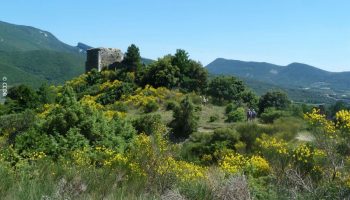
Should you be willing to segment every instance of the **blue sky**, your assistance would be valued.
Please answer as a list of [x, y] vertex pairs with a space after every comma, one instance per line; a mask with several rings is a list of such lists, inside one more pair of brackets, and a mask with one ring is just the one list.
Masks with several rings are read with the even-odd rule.
[[169, 53], [174, 53], [176, 49], [181, 48], [187, 50], [192, 58], [200, 61], [205, 65], [218, 57], [250, 61], [261, 61], [284, 65], [294, 62], [300, 62], [316, 66], [320, 68], [332, 71], [350, 71], [350, 1], [344, 0], [202, 0], [178, 0], [174, 1], [166, 0], [101, 0], [97, 1], [77, 0], [8, 0], [1, 2], [0, 21], [33, 26], [50, 32], [57, 36], [60, 40], [71, 45], [81, 42], [97, 47], [101, 46], [119, 48], [125, 51], [131, 43], [135, 43], [139, 48], [143, 57], [155, 59]]

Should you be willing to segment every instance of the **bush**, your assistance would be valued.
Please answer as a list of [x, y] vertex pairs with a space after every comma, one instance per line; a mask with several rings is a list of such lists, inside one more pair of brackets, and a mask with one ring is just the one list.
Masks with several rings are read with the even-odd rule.
[[188, 141], [184, 144], [183, 153], [183, 157], [191, 161], [195, 161], [200, 162], [204, 164], [210, 164], [215, 162], [221, 157], [220, 152], [223, 152], [235, 150], [235, 143], [239, 142], [240, 134], [233, 129], [229, 128], [220, 128], [211, 133], [195, 133], [191, 135]]
[[126, 103], [120, 102], [115, 102], [111, 107], [112, 109], [120, 112], [127, 112], [128, 110], [128, 105], [124, 104]]
[[189, 95], [192, 102], [197, 105], [201, 105], [202, 104], [202, 100], [201, 96], [200, 96], [195, 93], [190, 93]]
[[198, 127], [198, 122], [199, 118], [197, 114], [196, 108], [193, 104], [188, 96], [186, 96], [186, 98], [181, 101], [180, 106], [174, 109], [173, 116], [174, 119], [169, 124], [172, 129], [174, 136], [179, 139], [182, 138], [186, 138], [192, 133], [196, 131]]
[[215, 115], [211, 115], [209, 119], [209, 122], [214, 122], [218, 120], [219, 118], [219, 117], [216, 113]]
[[267, 108], [260, 116], [260, 120], [264, 123], [272, 123], [277, 119], [288, 115], [287, 112], [279, 110], [277, 110], [274, 108]]
[[246, 116], [245, 117], [245, 112], [244, 108], [240, 107], [241, 108], [237, 108], [237, 110], [233, 111], [230, 112], [227, 116], [226, 122], [239, 122], [244, 121]]
[[162, 124], [161, 120], [161, 116], [158, 114], [154, 115], [148, 114], [146, 114], [132, 121], [132, 123], [134, 127], [137, 131], [139, 133], [144, 133], [148, 135], [151, 135], [156, 129], [160, 124]]
[[262, 113], [264, 112], [266, 108], [275, 107], [273, 108], [280, 109], [284, 109], [288, 108], [291, 103], [286, 93], [278, 91], [274, 91], [272, 92], [267, 92], [266, 94], [262, 95], [259, 101], [258, 108], [259, 106], [259, 112]]
[[301, 119], [293, 117], [282, 117], [278, 119], [276, 119], [273, 123], [272, 128], [276, 135], [276, 136], [280, 138], [288, 141], [293, 139], [296, 137], [297, 133], [304, 129], [305, 127], [305, 122]]
[[237, 105], [233, 104], [235, 103], [231, 103], [227, 105], [225, 109], [225, 113], [228, 114], [233, 111], [237, 109]]
[[243, 124], [239, 124], [236, 128], [237, 132], [241, 135], [240, 139], [246, 146], [246, 150], [247, 152], [251, 152], [252, 151], [254, 146], [255, 140], [259, 137], [264, 133], [266, 133], [266, 130], [255, 123], [241, 123]]
[[245, 90], [245, 86], [243, 82], [231, 76], [224, 76], [220, 77], [217, 77], [212, 80], [209, 84], [208, 89], [208, 94], [214, 97], [214, 101], [219, 104], [220, 104], [226, 101], [238, 101], [241, 99], [240, 94]]
[[167, 111], [175, 109], [178, 105], [178, 103], [174, 101], [168, 101], [166, 104], [166, 110], [169, 110]]
[[149, 101], [144, 107], [144, 112], [148, 113], [157, 111], [159, 108], [159, 106], [157, 102], [153, 101]]

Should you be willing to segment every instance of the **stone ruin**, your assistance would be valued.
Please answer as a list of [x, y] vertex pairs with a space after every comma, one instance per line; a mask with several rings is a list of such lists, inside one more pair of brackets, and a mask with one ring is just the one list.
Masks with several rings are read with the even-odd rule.
[[100, 72], [104, 69], [108, 69], [114, 66], [115, 66], [123, 60], [123, 54], [121, 50], [114, 48], [93, 48], [87, 50], [87, 59], [85, 64], [86, 68], [86, 72], [93, 70], [91, 69], [96, 69]]

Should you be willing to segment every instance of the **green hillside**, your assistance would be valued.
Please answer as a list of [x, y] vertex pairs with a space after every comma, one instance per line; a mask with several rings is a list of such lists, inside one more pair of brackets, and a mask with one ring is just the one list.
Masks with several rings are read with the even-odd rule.
[[[316, 103], [328, 103], [333, 102], [341, 98], [346, 100], [350, 98], [348, 95], [350, 86], [350, 72], [337, 72], [339, 73], [325, 71], [312, 66], [300, 63], [293, 63], [286, 66], [282, 66], [261, 62], [247, 62], [243, 61], [218, 58], [206, 66], [207, 69], [210, 73], [218, 75], [220, 74], [237, 76], [247, 81], [247, 84], [251, 87], [258, 93], [263, 93], [272, 88], [279, 88], [285, 90], [292, 99], [296, 101], [304, 101]], [[338, 98], [333, 98], [329, 96], [335, 96]]]
[[54, 35], [49, 32], [32, 27], [20, 25], [16, 25], [0, 21], [0, 50], [9, 51], [23, 51], [40, 50], [44, 50], [42, 49], [64, 52], [78, 52], [77, 48], [66, 44], [58, 40]]
[[11, 24], [0, 21], [0, 74], [7, 77], [9, 85], [24, 83], [37, 87], [44, 82], [55, 83], [53, 84], [61, 83], [83, 73], [84, 71], [85, 53], [81, 52], [79, 48], [68, 45], [58, 40], [55, 36], [48, 32], [33, 27]]

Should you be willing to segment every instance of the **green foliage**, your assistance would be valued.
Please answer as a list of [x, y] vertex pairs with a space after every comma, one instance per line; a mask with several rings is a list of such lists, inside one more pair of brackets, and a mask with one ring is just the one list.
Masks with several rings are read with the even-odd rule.
[[231, 111], [231, 112], [227, 114], [227, 117], [226, 122], [239, 122], [244, 121], [246, 117], [245, 110], [244, 108], [240, 107], [236, 109], [237, 110]]
[[172, 129], [173, 133], [176, 138], [186, 138], [192, 133], [196, 131], [198, 126], [198, 118], [195, 107], [187, 95], [186, 98], [181, 101], [180, 106], [174, 109], [173, 112], [173, 116], [174, 120], [169, 124]]
[[246, 151], [249, 152], [253, 151], [254, 150], [254, 146], [256, 139], [262, 135], [264, 133], [266, 133], [266, 130], [262, 127], [255, 123], [241, 123], [243, 124], [239, 124], [236, 128], [237, 131], [241, 136], [240, 140], [246, 145]]
[[209, 122], [214, 122], [218, 120], [219, 118], [219, 117], [216, 113], [215, 115], [211, 115], [209, 118]]
[[233, 103], [229, 103], [229, 105], [228, 103], [225, 109], [225, 113], [228, 114], [233, 111], [237, 109], [238, 106], [237, 105]]
[[140, 68], [142, 64], [141, 62], [141, 58], [140, 54], [139, 49], [136, 45], [132, 44], [128, 47], [128, 48], [123, 60], [123, 64], [125, 65], [129, 72], [130, 71], [134, 72], [139, 68]]
[[167, 101], [166, 104], [166, 110], [171, 110], [175, 109], [178, 105], [178, 103], [174, 101]]
[[125, 150], [125, 145], [132, 137], [135, 132], [131, 125], [125, 121], [116, 117], [111, 120], [107, 119], [102, 113], [102, 112], [83, 105], [79, 102], [76, 99], [74, 91], [69, 87], [65, 87], [59, 102], [62, 105], [52, 109], [39, 123], [28, 131], [16, 137], [16, 147], [21, 153], [37, 151], [38, 152], [43, 152], [56, 158], [63, 154], [88, 145], [102, 145], [108, 147], [113, 147], [121, 151]]
[[135, 89], [135, 85], [131, 83], [123, 82], [120, 84], [107, 89], [108, 90], [103, 93], [102, 94], [97, 100], [97, 102], [102, 104], [103, 105], [112, 104], [116, 101], [120, 99], [123, 95], [127, 96], [132, 94], [132, 91], [133, 93]]
[[146, 113], [148, 113], [157, 111], [159, 108], [159, 106], [157, 102], [153, 101], [149, 101], [144, 107], [145, 114]]
[[277, 109], [284, 109], [288, 108], [291, 102], [290, 101], [288, 98], [286, 93], [279, 91], [275, 91], [271, 92], [267, 92], [266, 94], [262, 95], [259, 101], [258, 108], [259, 106], [259, 112], [262, 113], [264, 112], [266, 108], [273, 107]]
[[171, 64], [171, 59], [173, 58], [169, 55], [159, 59], [156, 62], [152, 63], [148, 66], [147, 71], [143, 80], [144, 85], [149, 84], [155, 87], [162, 87], [173, 88], [179, 85], [179, 80], [180, 72], [178, 67]]
[[8, 92], [7, 98], [5, 104], [10, 108], [11, 112], [20, 112], [26, 109], [33, 109], [37, 107], [38, 105], [38, 96], [32, 88], [28, 86], [24, 85], [18, 85], [20, 86], [16, 86], [9, 89]]
[[234, 77], [228, 77], [222, 76], [224, 77], [217, 77], [212, 80], [209, 84], [208, 89], [208, 94], [215, 98], [215, 102], [222, 103], [226, 101], [236, 101], [236, 102], [240, 101], [241, 97], [241, 93], [245, 90], [245, 87], [242, 81], [239, 80]]
[[134, 127], [138, 133], [144, 133], [148, 135], [150, 135], [154, 133], [159, 126], [160, 125], [162, 124], [161, 120], [161, 116], [158, 114], [153, 115], [151, 114], [147, 114], [139, 117], [132, 121], [132, 123]]
[[250, 90], [246, 90], [241, 93], [241, 97], [240, 97], [242, 102], [245, 104], [246, 104], [247, 107], [252, 108], [257, 108], [258, 106], [259, 99], [257, 95], [253, 92]]
[[36, 119], [34, 111], [30, 110], [26, 110], [25, 112], [19, 113], [0, 116], [0, 122], [1, 120], [0, 127], [0, 137], [3, 137], [7, 140], [2, 142], [0, 138], [0, 143], [3, 142], [9, 143], [13, 144], [16, 136], [24, 132], [34, 125], [34, 123]]
[[260, 119], [261, 121], [265, 123], [273, 123], [274, 121], [275, 120], [282, 117], [290, 115], [289, 114], [289, 113], [285, 111], [279, 110], [277, 110], [273, 107], [268, 107], [270, 108], [266, 108], [262, 114], [261, 112]]
[[235, 150], [235, 144], [239, 141], [240, 137], [239, 133], [233, 129], [227, 128], [220, 128], [211, 133], [204, 133], [198, 132], [191, 135], [188, 141], [185, 142], [183, 149], [183, 157], [184, 157], [191, 161], [195, 161], [200, 162], [205, 164], [209, 164], [217, 162], [220, 157], [220, 152], [224, 152], [228, 150]]
[[174, 56], [170, 55], [165, 56], [150, 64], [144, 71], [139, 74], [143, 74], [142, 81], [142, 85], [150, 84], [155, 87], [160, 87], [175, 88], [177, 87], [184, 91], [189, 92], [193, 91], [198, 92], [202, 92], [205, 88], [207, 84], [207, 79], [208, 75], [206, 69], [199, 63], [192, 60], [188, 58], [188, 53], [183, 50], [178, 50]]
[[300, 131], [305, 130], [305, 123], [301, 118], [293, 117], [282, 117], [273, 121], [272, 131], [273, 131], [276, 136], [276, 137], [289, 141], [294, 140], [297, 135], [297, 133], [302, 132]]
[[55, 90], [54, 92], [54, 89], [46, 84], [44, 84], [40, 86], [37, 92], [39, 101], [42, 104], [51, 104], [55, 102], [57, 95]]

